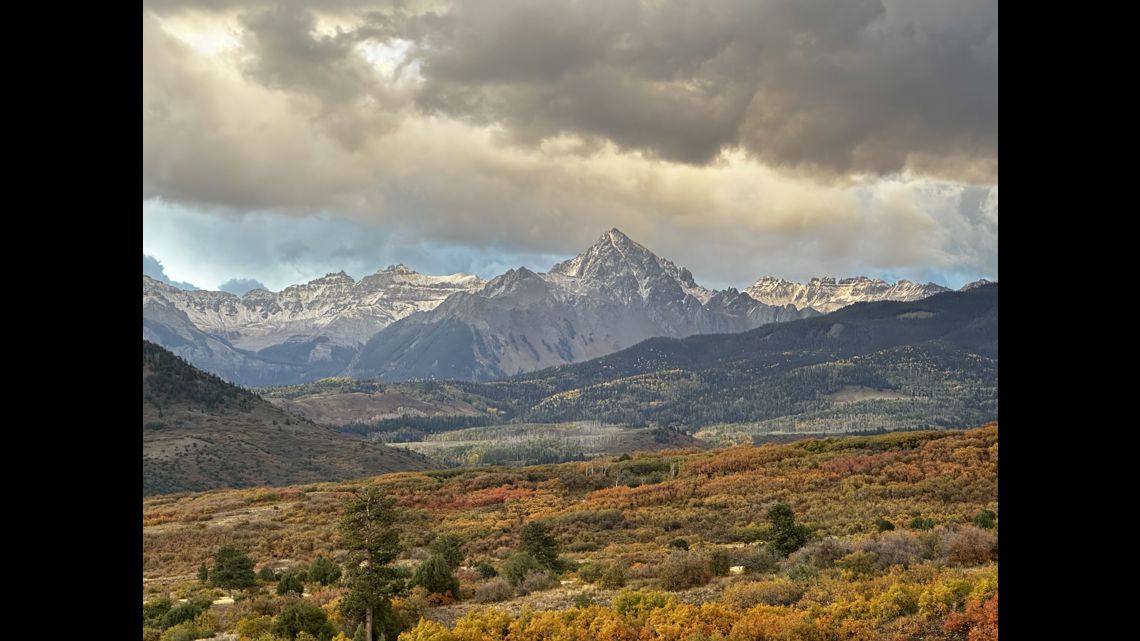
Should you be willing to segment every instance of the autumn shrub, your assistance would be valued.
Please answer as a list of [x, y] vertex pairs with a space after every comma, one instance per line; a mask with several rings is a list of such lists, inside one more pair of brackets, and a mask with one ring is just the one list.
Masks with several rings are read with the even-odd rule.
[[945, 618], [944, 629], [966, 635], [967, 641], [998, 641], [998, 596], [996, 592], [988, 600], [983, 603], [969, 607], [964, 613], [952, 613]]
[[814, 579], [819, 575], [819, 571], [812, 565], [805, 563], [796, 563], [787, 568], [784, 572], [786, 576], [794, 581], [809, 581]]
[[878, 574], [878, 570], [875, 558], [872, 554], [863, 550], [858, 550], [847, 555], [834, 564], [842, 570], [844, 578], [849, 581], [855, 581], [865, 579], [872, 578]]
[[626, 574], [627, 578], [633, 580], [645, 580], [656, 579], [658, 575], [659, 566], [654, 564], [637, 562], [633, 562], [627, 567]]
[[273, 624], [273, 617], [266, 615], [252, 615], [238, 621], [234, 627], [234, 631], [242, 638], [256, 638], [265, 633], [271, 632]]
[[643, 621], [652, 610], [669, 606], [675, 602], [674, 597], [666, 593], [647, 590], [623, 590], [614, 597], [611, 606], [617, 613], [628, 621], [635, 622]]
[[853, 546], [850, 542], [833, 537], [828, 537], [822, 540], [810, 543], [795, 552], [788, 557], [788, 564], [793, 565], [799, 563], [805, 563], [819, 569], [827, 569], [833, 567], [837, 561], [853, 551]]
[[514, 596], [514, 589], [509, 581], [500, 577], [491, 580], [476, 586], [474, 600], [480, 603], [485, 603], [498, 602], [508, 600]]
[[601, 547], [591, 538], [577, 538], [567, 545], [567, 550], [573, 552], [590, 552], [597, 551]]
[[203, 612], [210, 608], [211, 604], [210, 600], [206, 599], [193, 599], [185, 603], [180, 603], [172, 607], [161, 616], [158, 627], [164, 630], [185, 622], [192, 622]]
[[715, 576], [722, 576], [727, 575], [732, 564], [732, 559], [728, 551], [723, 548], [714, 548], [708, 552], [708, 556], [711, 570]]
[[624, 568], [616, 563], [608, 564], [598, 581], [598, 585], [605, 589], [616, 589], [624, 586], [626, 582], [626, 574]]
[[870, 610], [873, 617], [880, 621], [888, 621], [903, 616], [914, 614], [918, 612], [918, 592], [914, 586], [896, 583], [892, 585], [885, 591], [871, 601]]
[[457, 641], [457, 637], [446, 627], [436, 622], [424, 619], [420, 619], [417, 625], [399, 635], [398, 641]]
[[733, 540], [748, 543], [752, 543], [764, 540], [768, 533], [768, 529], [763, 526], [753, 525], [734, 527], [730, 532], [730, 536]]
[[805, 592], [807, 588], [805, 584], [781, 577], [768, 581], [746, 582], [734, 583], [726, 589], [723, 598], [725, 602], [741, 610], [748, 610], [758, 604], [787, 606], [798, 602]]
[[607, 509], [605, 510], [588, 510], [571, 513], [560, 517], [557, 521], [563, 524], [578, 524], [586, 526], [590, 530], [594, 531], [601, 530], [609, 530], [620, 526], [624, 520], [624, 516], [621, 510], [615, 509]]
[[488, 561], [481, 561], [475, 565], [476, 571], [480, 574], [483, 579], [492, 578], [498, 576], [498, 571]]
[[947, 543], [947, 559], [949, 563], [957, 565], [973, 565], [986, 563], [993, 559], [997, 550], [997, 538], [993, 533], [978, 527], [970, 525], [958, 527], [949, 537]]
[[204, 636], [210, 635], [209, 633], [199, 628], [191, 621], [180, 623], [165, 630], [160, 637], [160, 641], [194, 641]]
[[173, 606], [173, 601], [169, 598], [163, 597], [145, 602], [143, 606], [143, 619], [144, 625], [148, 625], [152, 627], [159, 627], [161, 620], [166, 613], [170, 611]]
[[548, 572], [537, 570], [531, 570], [522, 578], [517, 587], [519, 594], [524, 596], [532, 593], [550, 589], [558, 585], [558, 582], [550, 576]]
[[860, 546], [860, 550], [867, 552], [873, 556], [875, 565], [879, 569], [885, 569], [891, 566], [907, 566], [922, 558], [923, 554], [923, 547], [918, 537], [914, 533], [905, 531], [894, 531], [883, 533], [864, 542]]
[[919, 613], [928, 618], [940, 618], [953, 611], [961, 610], [965, 607], [966, 601], [975, 587], [969, 580], [959, 579], [951, 579], [949, 580], [939, 581], [925, 588], [920, 594], [918, 600]]
[[599, 580], [606, 569], [606, 564], [597, 562], [587, 562], [580, 566], [577, 573], [579, 579], [588, 583], [593, 583]]
[[775, 571], [779, 564], [779, 560], [775, 554], [765, 546], [749, 546], [742, 548], [730, 548], [729, 552], [731, 564], [742, 566], [747, 573], [765, 573]]
[[658, 567], [658, 576], [661, 586], [670, 590], [680, 590], [707, 584], [712, 579], [713, 575], [710, 561], [706, 555], [699, 552], [675, 551]]

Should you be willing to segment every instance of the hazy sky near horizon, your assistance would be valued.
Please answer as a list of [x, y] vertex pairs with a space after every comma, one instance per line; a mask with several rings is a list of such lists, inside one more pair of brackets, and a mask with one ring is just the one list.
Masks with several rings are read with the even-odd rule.
[[424, 273], [472, 272], [488, 278], [522, 264], [538, 272], [581, 251], [612, 226], [691, 271], [702, 285], [744, 287], [765, 274], [794, 279], [862, 274], [960, 285], [979, 277], [997, 279], [997, 0], [607, 0], [603, 1], [439, 0], [357, 1], [146, 0], [143, 18], [143, 269], [206, 289], [280, 288], [342, 269], [356, 278], [400, 261]]

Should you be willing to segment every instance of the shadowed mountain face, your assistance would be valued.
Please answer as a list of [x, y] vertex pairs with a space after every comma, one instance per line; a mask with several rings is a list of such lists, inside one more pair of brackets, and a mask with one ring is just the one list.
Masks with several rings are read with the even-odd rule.
[[800, 312], [789, 306], [777, 307], [762, 304], [733, 289], [715, 293], [696, 284], [690, 272], [658, 257], [614, 228], [584, 253], [541, 274], [520, 267], [492, 280], [479, 292], [454, 294], [430, 312], [411, 315], [373, 336], [348, 369], [349, 375], [403, 380], [416, 378], [431, 379], [485, 380], [606, 355], [654, 336], [682, 337], [694, 334], [742, 331], [765, 324], [815, 315], [814, 310]]
[[183, 491], [352, 479], [392, 471], [424, 469], [428, 465], [422, 456], [332, 431], [272, 405], [256, 395], [195, 368], [167, 350], [143, 340], [143, 495]]

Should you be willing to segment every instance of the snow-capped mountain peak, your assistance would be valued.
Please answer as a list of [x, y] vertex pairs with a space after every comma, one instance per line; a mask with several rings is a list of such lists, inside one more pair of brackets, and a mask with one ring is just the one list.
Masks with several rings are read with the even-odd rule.
[[677, 267], [673, 262], [659, 257], [646, 247], [631, 239], [616, 227], [603, 234], [587, 251], [571, 259], [554, 265], [545, 275], [551, 280], [574, 291], [592, 290], [611, 293], [620, 297], [636, 296], [644, 300], [653, 295], [681, 293], [692, 295], [703, 304], [712, 296], [712, 292], [698, 285], [689, 270]]
[[968, 283], [959, 288], [959, 291], [966, 291], [987, 285], [993, 284], [996, 282], [985, 278], [982, 278]]
[[861, 276], [839, 279], [825, 276], [811, 279], [805, 284], [772, 277], [761, 278], [744, 291], [759, 302], [780, 306], [791, 304], [797, 309], [811, 308], [824, 314], [857, 302], [863, 302], [884, 300], [909, 301], [918, 300], [950, 289], [933, 283], [919, 284], [904, 279], [893, 284], [883, 280]]

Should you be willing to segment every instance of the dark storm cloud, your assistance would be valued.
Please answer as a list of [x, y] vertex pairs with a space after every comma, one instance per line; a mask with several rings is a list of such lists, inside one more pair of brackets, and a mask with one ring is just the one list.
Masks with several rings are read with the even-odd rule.
[[[323, 117], [347, 119], [355, 128], [370, 122], [366, 115], [329, 109], [372, 94], [378, 100], [371, 110], [383, 127], [393, 123], [377, 115], [406, 98], [397, 91], [388, 95], [352, 46], [358, 41], [411, 41], [407, 62], [418, 63], [423, 80], [414, 97], [418, 108], [482, 124], [499, 124], [514, 143], [533, 144], [563, 133], [609, 140], [623, 149], [643, 151], [670, 160], [698, 164], [713, 161], [722, 149], [740, 146], [767, 164], [823, 174], [915, 172], [980, 182], [997, 181], [997, 3], [993, 0], [818, 0], [790, 0], [533, 2], [525, 0], [487, 0], [455, 3], [288, 3], [265, 9], [261, 3], [231, 3], [245, 29], [245, 70], [265, 86], [301, 91], [326, 106]], [[350, 14], [356, 23], [334, 36], [314, 35], [314, 11]]]
[[766, 163], [806, 170], [887, 173], [908, 168], [971, 178], [995, 179], [997, 147], [997, 2], [961, 2], [952, 10], [935, 1], [900, 4], [867, 0], [699, 2], [635, 2], [538, 3], [502, 0], [459, 4], [442, 19], [423, 20], [437, 27], [419, 40], [413, 54], [421, 59], [425, 84], [418, 97], [420, 107], [484, 122], [502, 122], [516, 140], [532, 142], [563, 132], [604, 137], [625, 148], [643, 150], [674, 160], [700, 164], [712, 160], [722, 148], [740, 145]]

